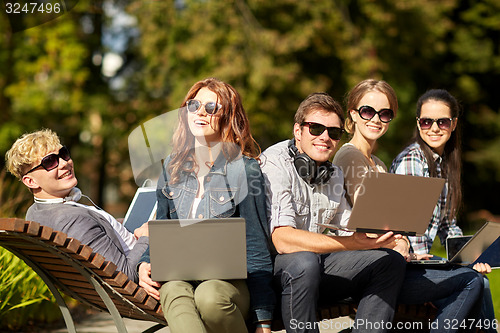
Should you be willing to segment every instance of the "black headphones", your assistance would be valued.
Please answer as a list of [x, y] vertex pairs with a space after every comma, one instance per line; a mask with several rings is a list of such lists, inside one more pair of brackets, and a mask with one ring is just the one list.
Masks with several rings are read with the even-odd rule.
[[329, 181], [333, 172], [335, 171], [333, 165], [328, 161], [327, 161], [319, 165], [305, 153], [300, 153], [297, 148], [295, 144], [295, 139], [291, 139], [288, 144], [289, 154], [293, 159], [293, 163], [300, 177], [310, 184], [324, 184]]

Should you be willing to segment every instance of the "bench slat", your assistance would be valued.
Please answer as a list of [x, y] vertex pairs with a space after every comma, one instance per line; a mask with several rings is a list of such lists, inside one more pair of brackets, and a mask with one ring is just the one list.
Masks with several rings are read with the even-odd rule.
[[0, 230], [10, 231], [15, 232], [23, 232], [25, 224], [25, 221], [21, 219], [13, 218], [4, 218], [0, 220]]

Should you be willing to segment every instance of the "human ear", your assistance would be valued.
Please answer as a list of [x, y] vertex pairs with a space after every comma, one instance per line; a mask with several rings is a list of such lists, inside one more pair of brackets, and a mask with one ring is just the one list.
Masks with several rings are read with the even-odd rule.
[[296, 142], [300, 142], [301, 138], [302, 129], [300, 125], [301, 124], [296, 123], [295, 122], [293, 131], [294, 137]]
[[452, 132], [455, 131], [456, 127], [457, 127], [458, 119], [459, 118], [453, 118], [452, 123]]
[[31, 189], [36, 189], [40, 188], [35, 178], [30, 175], [25, 175], [22, 177], [22, 181], [24, 185]]
[[356, 124], [357, 116], [357, 111], [353, 109], [349, 111], [350, 113], [351, 118], [354, 124], [355, 122]]

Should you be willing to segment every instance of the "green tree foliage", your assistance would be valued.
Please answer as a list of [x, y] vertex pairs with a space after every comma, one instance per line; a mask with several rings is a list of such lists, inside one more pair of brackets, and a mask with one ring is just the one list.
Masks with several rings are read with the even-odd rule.
[[[259, 0], [168, 0], [164, 1], [110, 0], [80, 2], [69, 13], [43, 25], [20, 32], [10, 34], [7, 20], [0, 17], [0, 28], [8, 33], [0, 34], [0, 63], [5, 70], [0, 73], [0, 102], [2, 125], [0, 132], [0, 145], [5, 151], [19, 134], [45, 126], [55, 129], [73, 149], [73, 154], [77, 159], [77, 172], [82, 173], [81, 184], [101, 204], [104, 187], [111, 184], [129, 199], [133, 190], [128, 162], [126, 136], [140, 122], [178, 107], [189, 87], [196, 81], [209, 76], [216, 76], [234, 85], [242, 95], [254, 135], [263, 148], [291, 136], [292, 116], [301, 100], [313, 91], [326, 91], [341, 102], [346, 92], [360, 80], [370, 77], [387, 80], [398, 92], [400, 110], [389, 131], [380, 141], [378, 154], [388, 164], [410, 139], [415, 126], [414, 113], [416, 99], [427, 89], [438, 87], [448, 89], [461, 100], [464, 106], [464, 171], [472, 177], [465, 177], [466, 201], [475, 210], [485, 203], [474, 194], [486, 184], [491, 188], [498, 182], [500, 165], [497, 118], [500, 104], [495, 100], [496, 84], [499, 74], [499, 5], [497, 1], [434, 0], [362, 0], [312, 1], [278, 0], [270, 2]], [[119, 53], [126, 62], [114, 76], [103, 76], [101, 59], [113, 44], [125, 44]], [[137, 22], [114, 33], [109, 27], [124, 14], [108, 8], [125, 9]], [[494, 202], [489, 201], [486, 208], [495, 211]], [[106, 45], [102, 42], [106, 38], [112, 41]]]
[[[49, 22], [14, 34], [4, 13], [0, 14], [0, 147], [3, 155], [17, 137], [23, 133], [45, 127], [54, 129], [72, 150], [81, 189], [112, 212], [111, 201], [121, 201], [124, 205], [116, 211], [122, 216], [135, 188], [130, 167], [127, 143], [128, 134], [143, 121], [178, 107], [192, 83], [212, 75], [231, 83], [241, 94], [251, 122], [252, 132], [263, 149], [276, 142], [291, 137], [294, 113], [298, 105], [310, 92], [325, 91], [342, 102], [345, 93], [359, 81], [366, 78], [384, 79], [395, 88], [401, 106], [388, 132], [380, 141], [377, 153], [388, 165], [412, 137], [415, 126], [415, 105], [417, 98], [429, 88], [446, 88], [463, 103], [462, 114], [465, 202], [462, 218], [469, 212], [484, 209], [500, 215], [497, 192], [500, 176], [500, 105], [497, 86], [500, 79], [500, 2], [496, 0], [313, 0], [309, 1], [287, 0], [82, 0], [69, 12]], [[105, 55], [117, 53], [125, 63], [114, 73], [103, 74]], [[4, 211], [4, 215], [24, 216], [25, 204], [18, 202], [18, 208]], [[9, 201], [8, 192], [2, 191], [2, 203]]]
[[[0, 107], [1, 111], [0, 142], [1, 151], [5, 152], [17, 137], [24, 133], [43, 128], [51, 128], [59, 134], [64, 144], [70, 147], [80, 181], [80, 186], [99, 204], [103, 204], [103, 192], [106, 184], [119, 183], [119, 170], [127, 169], [126, 142], [120, 146], [116, 141], [121, 141], [129, 127], [125, 115], [129, 109], [124, 109], [110, 92], [109, 79], [102, 74], [102, 58], [109, 50], [102, 44], [103, 30], [107, 23], [102, 1], [82, 1], [66, 14], [46, 23], [15, 33], [11, 31], [6, 16], [0, 15], [0, 65], [3, 70], [0, 74]], [[112, 173], [113, 177], [106, 179], [107, 173]]]
[[[381, 140], [378, 153], [387, 164], [411, 137], [414, 129], [414, 107], [417, 97], [428, 88], [441, 87], [449, 90], [463, 102], [464, 151], [465, 171], [473, 176], [465, 179], [467, 192], [477, 192], [483, 183], [494, 185], [500, 176], [500, 158], [498, 154], [498, 103], [495, 92], [499, 74], [499, 5], [497, 1], [367, 0], [307, 1], [278, 0], [271, 2], [258, 0], [206, 1], [192, 0], [162, 1], [117, 0], [81, 2], [65, 15], [37, 27], [15, 33], [10, 32], [5, 16], [0, 16], [0, 64], [4, 70], [0, 74], [0, 106], [1, 110], [0, 146], [4, 152], [21, 133], [43, 127], [50, 127], [57, 131], [69, 146], [76, 146], [72, 155], [87, 162], [76, 167], [86, 175], [81, 181], [100, 202], [105, 184], [115, 183], [121, 192], [134, 190], [122, 185], [131, 179], [128, 163], [126, 135], [142, 121], [178, 107], [188, 89], [195, 81], [212, 75], [232, 83], [241, 93], [251, 121], [253, 133], [264, 148], [291, 135], [292, 116], [299, 102], [312, 91], [326, 91], [339, 100], [358, 81], [368, 77], [385, 79], [397, 90], [401, 108], [389, 131]], [[113, 38], [108, 29], [114, 18], [105, 12], [105, 5], [126, 10], [137, 22], [121, 38], [127, 39], [121, 53], [126, 65], [113, 77], [103, 77], [101, 59], [110, 49], [102, 40]]]
[[[478, 208], [482, 203], [473, 201], [481, 187], [476, 181], [487, 181], [493, 174], [497, 182], [500, 168], [498, 149], [498, 103], [495, 99], [495, 82], [498, 77], [500, 13], [497, 1], [424, 0], [340, 1], [317, 0], [304, 2], [288, 0], [264, 1], [257, 0], [209, 1], [187, 0], [155, 2], [129, 1], [128, 12], [137, 18], [141, 35], [136, 44], [137, 58], [140, 64], [136, 79], [145, 90], [139, 92], [137, 105], [148, 105], [149, 116], [177, 108], [191, 84], [207, 76], [216, 76], [233, 84], [242, 94], [255, 137], [264, 148], [277, 141], [291, 136], [293, 114], [301, 100], [313, 91], [325, 91], [341, 101], [348, 90], [360, 80], [370, 77], [386, 80], [395, 88], [399, 98], [400, 110], [389, 131], [380, 141], [378, 153], [388, 165], [411, 138], [415, 127], [415, 104], [419, 95], [431, 88], [446, 88], [462, 101], [464, 108], [462, 123], [465, 130], [464, 143], [464, 170], [473, 172], [465, 181], [467, 203]], [[492, 202], [488, 208], [496, 210]]]

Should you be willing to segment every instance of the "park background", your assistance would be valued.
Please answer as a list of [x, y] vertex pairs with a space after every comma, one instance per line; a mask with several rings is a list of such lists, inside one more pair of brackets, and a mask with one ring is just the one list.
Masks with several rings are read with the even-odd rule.
[[[217, 77], [233, 85], [240, 93], [251, 123], [252, 133], [263, 150], [275, 142], [291, 137], [294, 113], [298, 105], [310, 92], [325, 91], [342, 103], [346, 92], [362, 79], [371, 78], [386, 80], [397, 92], [400, 108], [387, 133], [380, 141], [376, 154], [388, 165], [410, 140], [415, 129], [415, 105], [419, 95], [431, 88], [445, 88], [458, 98], [464, 108], [458, 124], [463, 131], [463, 205], [458, 218], [460, 224], [467, 233], [474, 233], [486, 219], [499, 221], [500, 138], [500, 2], [496, 0], [273, 0], [66, 0], [66, 11], [57, 17], [40, 12], [14, 16], [6, 14], [6, 0], [0, 4], [0, 151], [3, 155], [21, 134], [43, 128], [54, 129], [70, 149], [75, 163], [80, 188], [98, 204], [118, 217], [123, 217], [137, 187], [131, 170], [127, 139], [132, 130], [145, 121], [179, 107], [187, 91], [194, 82], [207, 77]], [[2, 250], [0, 256], [0, 328], [9, 317], [11, 328], [23, 321], [33, 322], [35, 315], [50, 320], [55, 308], [49, 307], [50, 296], [34, 275], [22, 267], [23, 279], [20, 272], [11, 271], [14, 259]], [[0, 162], [0, 212], [2, 217], [23, 217], [32, 200], [30, 193], [6, 171], [3, 158]], [[500, 310], [500, 274], [491, 274], [496, 310]]]

